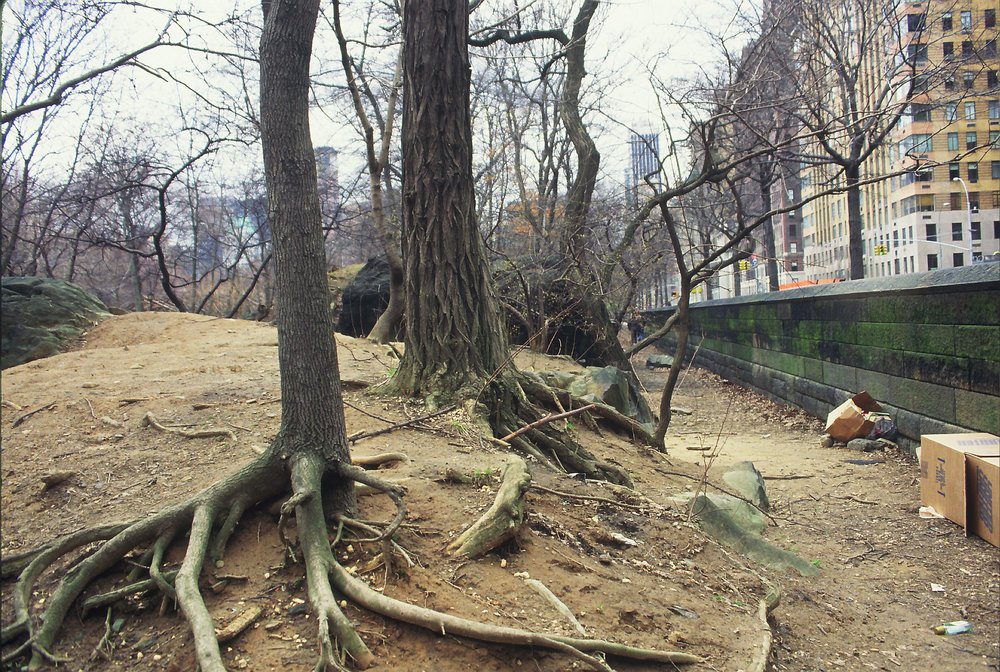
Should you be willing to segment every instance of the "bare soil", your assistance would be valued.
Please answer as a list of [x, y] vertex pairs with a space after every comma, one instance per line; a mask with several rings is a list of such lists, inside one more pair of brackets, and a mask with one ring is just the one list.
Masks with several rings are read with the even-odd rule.
[[[947, 521], [918, 518], [917, 466], [911, 456], [894, 452], [873, 455], [820, 446], [821, 422], [772, 403], [695, 368], [686, 372], [673, 404], [691, 413], [674, 415], [666, 456], [637, 446], [605, 428], [593, 433], [578, 423], [572, 429], [591, 451], [630, 470], [639, 494], [531, 467], [535, 483], [552, 490], [612, 500], [605, 503], [531, 490], [529, 526], [519, 540], [478, 561], [463, 562], [445, 555], [443, 547], [491, 504], [506, 455], [481, 438], [459, 411], [353, 444], [355, 455], [402, 451], [410, 458], [381, 472], [407, 486], [408, 516], [398, 540], [419, 563], [396, 573], [367, 566], [379, 549], [346, 536], [336, 547], [342, 562], [389, 596], [493, 623], [574, 635], [573, 626], [525, 583], [526, 576], [540, 580], [572, 610], [589, 635], [649, 647], [683, 650], [706, 658], [688, 670], [745, 670], [764, 635], [756, 610], [769, 585], [780, 585], [783, 597], [773, 616], [772, 670], [970, 671], [1000, 669], [1000, 553]], [[79, 350], [5, 371], [2, 380], [2, 553], [11, 554], [96, 523], [126, 520], [187, 497], [248, 461], [273, 438], [280, 420], [276, 330], [269, 324], [186, 315], [145, 313], [113, 317], [89, 332]], [[219, 628], [256, 604], [265, 610], [254, 626], [223, 647], [227, 667], [246, 670], [311, 669], [316, 659], [315, 621], [306, 607], [302, 567], [283, 564], [274, 515], [262, 510], [245, 517], [222, 566], [206, 570], [202, 588]], [[765, 476], [772, 505], [768, 539], [819, 566], [819, 576], [808, 578], [758, 567], [705, 537], [683, 509], [671, 508], [666, 498], [684, 490], [717, 486], [726, 467], [750, 459]], [[93, 652], [106, 629], [107, 610], [68, 618], [57, 653], [71, 659], [71, 670], [192, 670], [194, 661], [189, 630], [173, 606], [147, 595], [113, 606], [110, 622], [123, 619], [107, 656]], [[442, 672], [582, 669], [560, 654], [474, 643], [394, 623], [347, 605], [347, 613], [377, 656], [380, 669]], [[417, 402], [373, 395], [362, 387], [384, 381], [396, 364], [389, 348], [337, 336], [349, 433], [378, 430], [427, 411]], [[190, 430], [228, 428], [237, 438], [192, 438], [151, 428], [142, 420], [150, 411], [162, 424]], [[362, 517], [383, 522], [393, 514], [386, 497], [362, 497]], [[974, 632], [952, 637], [935, 636], [930, 627], [957, 618], [973, 621]], [[564, 359], [521, 355], [521, 368], [574, 368]], [[59, 572], [44, 574], [33, 600], [38, 613]], [[641, 370], [654, 405], [663, 374]], [[664, 667], [611, 660], [616, 670], [652, 670]], [[106, 591], [125, 582], [118, 572], [90, 592]], [[46, 489], [43, 479], [58, 472], [72, 472], [65, 481]], [[467, 485], [445, 480], [449, 468], [473, 478]], [[3, 617], [10, 620], [10, 583], [3, 583]], [[849, 464], [849, 459], [878, 459], [876, 464]]]

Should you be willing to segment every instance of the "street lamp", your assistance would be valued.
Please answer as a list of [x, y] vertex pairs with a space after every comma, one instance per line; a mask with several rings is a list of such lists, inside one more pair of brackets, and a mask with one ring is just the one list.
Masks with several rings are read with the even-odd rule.
[[961, 184], [965, 193], [967, 208], [966, 207], [967, 225], [970, 238], [969, 247], [970, 256], [969, 261], [969, 265], [973, 265], [974, 257], [973, 240], [972, 238], [971, 203], [968, 189], [965, 181], [961, 177], [957, 176], [952, 178], [952, 181], [957, 181]]

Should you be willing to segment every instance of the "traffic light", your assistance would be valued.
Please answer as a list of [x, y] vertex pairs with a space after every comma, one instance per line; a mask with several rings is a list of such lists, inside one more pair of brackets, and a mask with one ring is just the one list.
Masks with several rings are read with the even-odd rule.
[[749, 269], [750, 263], [746, 260], [743, 260], [739, 261], [739, 268], [741, 271], [745, 271]]
[[888, 254], [888, 249], [887, 245], [883, 244], [879, 244], [874, 247], [874, 255], [879, 256], [884, 256]]

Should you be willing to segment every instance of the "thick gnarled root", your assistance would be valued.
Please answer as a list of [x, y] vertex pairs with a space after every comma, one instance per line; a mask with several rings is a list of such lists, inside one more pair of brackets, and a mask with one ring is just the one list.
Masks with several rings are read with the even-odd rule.
[[511, 456], [504, 470], [501, 485], [493, 504], [480, 518], [453, 541], [449, 545], [447, 549], [450, 553], [470, 559], [480, 557], [514, 537], [523, 525], [525, 518], [525, 507], [524, 496], [531, 484], [531, 477], [525, 461], [516, 456]]

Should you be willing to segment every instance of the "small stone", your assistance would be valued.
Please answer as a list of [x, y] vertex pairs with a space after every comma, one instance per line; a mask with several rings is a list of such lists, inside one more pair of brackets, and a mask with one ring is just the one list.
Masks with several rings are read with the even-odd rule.
[[502, 568], [506, 568], [507, 566], [507, 560], [505, 559], [501, 559], [500, 563], [500, 567]]
[[612, 563], [612, 557], [607, 553], [601, 553], [598, 557], [599, 562], [606, 565]]

